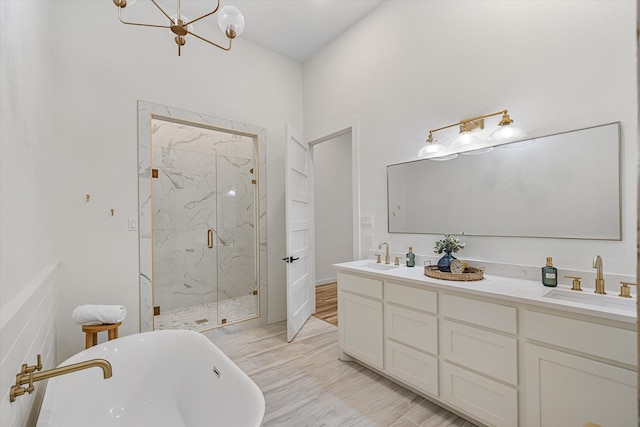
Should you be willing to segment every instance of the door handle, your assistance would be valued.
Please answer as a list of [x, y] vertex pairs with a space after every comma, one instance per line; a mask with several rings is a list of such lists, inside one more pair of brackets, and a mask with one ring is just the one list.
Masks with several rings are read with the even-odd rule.
[[288, 257], [286, 257], [281, 260], [283, 260], [287, 263], [291, 263], [295, 261], [301, 259], [299, 258], [295, 258], [292, 256]]
[[208, 241], [208, 248], [213, 248], [213, 230], [211, 229], [209, 229], [207, 233]]

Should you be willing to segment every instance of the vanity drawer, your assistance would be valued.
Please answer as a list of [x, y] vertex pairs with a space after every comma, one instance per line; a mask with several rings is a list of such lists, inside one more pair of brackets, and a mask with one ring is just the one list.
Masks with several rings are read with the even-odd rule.
[[384, 321], [386, 338], [414, 347], [419, 350], [435, 354], [437, 354], [438, 344], [437, 317], [432, 315], [411, 310], [385, 303]]
[[338, 272], [338, 285], [339, 289], [378, 299], [382, 299], [383, 285], [382, 280], [378, 280], [346, 273]]
[[441, 329], [442, 339], [442, 356], [447, 360], [459, 364], [508, 383], [516, 385], [518, 379], [517, 342], [515, 338], [461, 324], [448, 320], [443, 320]]
[[437, 313], [437, 293], [430, 290], [416, 288], [385, 281], [384, 286], [384, 293], [386, 301], [405, 306], [432, 313]]
[[516, 308], [477, 300], [444, 294], [442, 297], [442, 305], [441, 310], [445, 317], [459, 320], [477, 325], [512, 334], [517, 334], [517, 313]]
[[525, 337], [529, 340], [534, 340], [581, 352], [631, 365], [637, 367], [637, 337], [636, 332], [605, 325], [559, 316], [526, 310], [524, 317], [524, 325]]
[[385, 370], [388, 374], [417, 389], [435, 396], [438, 396], [438, 363], [437, 358], [390, 340], [386, 340], [385, 345]]
[[518, 425], [518, 405], [517, 390], [453, 365], [443, 362], [441, 366], [441, 377], [442, 381], [441, 392], [444, 401], [478, 419], [488, 425], [495, 426], [513, 427]]

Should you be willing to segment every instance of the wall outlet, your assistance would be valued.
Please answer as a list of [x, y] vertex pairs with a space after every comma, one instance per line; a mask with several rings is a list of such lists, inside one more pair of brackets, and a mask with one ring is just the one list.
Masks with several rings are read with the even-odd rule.
[[373, 248], [374, 246], [374, 236], [372, 233], [368, 233], [366, 236], [366, 245], [368, 249]]
[[369, 215], [365, 215], [361, 216], [361, 226], [364, 227], [369, 228], [373, 227], [373, 216]]

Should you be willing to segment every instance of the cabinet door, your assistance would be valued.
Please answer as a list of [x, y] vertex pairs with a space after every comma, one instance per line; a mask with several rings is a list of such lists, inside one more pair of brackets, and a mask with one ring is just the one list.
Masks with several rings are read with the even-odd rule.
[[341, 349], [349, 355], [378, 369], [383, 370], [383, 306], [382, 302], [346, 292], [339, 292], [339, 340]]
[[385, 344], [385, 372], [394, 377], [419, 390], [430, 394], [436, 396], [438, 395], [438, 361], [436, 357], [406, 346], [388, 339]]
[[[499, 427], [513, 427], [518, 425], [518, 393], [516, 389], [446, 362], [442, 362], [440, 374], [442, 383], [441, 394], [444, 401], [453, 407], [461, 410], [488, 425]], [[552, 427], [550, 424], [544, 427]]]
[[448, 320], [443, 320], [441, 329], [442, 339], [442, 349], [441, 354], [445, 360], [461, 365], [510, 384], [517, 385], [518, 375], [517, 342], [515, 338], [469, 326]]
[[636, 414], [637, 376], [636, 372], [597, 361], [531, 344], [526, 344], [526, 408], [527, 426], [544, 427], [582, 426], [589, 422], [605, 426], [635, 426], [637, 422]]
[[437, 355], [438, 348], [437, 317], [433, 315], [406, 309], [389, 304], [385, 304], [385, 330], [387, 338], [415, 348], [422, 351]]

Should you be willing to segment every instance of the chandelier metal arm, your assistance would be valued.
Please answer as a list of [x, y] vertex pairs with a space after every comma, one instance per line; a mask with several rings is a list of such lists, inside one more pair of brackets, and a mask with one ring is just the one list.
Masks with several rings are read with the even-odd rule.
[[228, 47], [224, 47], [218, 44], [198, 35], [192, 32], [188, 31], [187, 32], [187, 33], [205, 42], [215, 46], [221, 49], [226, 51], [230, 51], [232, 46], [232, 38], [229, 38], [229, 45]]
[[216, 8], [212, 11], [195, 19], [194, 19], [184, 25], [190, 25], [192, 24], [217, 12], [220, 7], [220, 0], [218, 0], [218, 2]]
[[[169, 21], [173, 23], [173, 21], [171, 18], [164, 10], [155, 0], [151, 0], [152, 3], [166, 16]], [[178, 12], [177, 19], [180, 19], [180, 6], [179, 8], [180, 3], [178, 1]]]
[[118, 18], [120, 22], [127, 25], [142, 26], [146, 27], [165, 28], [172, 28], [169, 26], [165, 25], [151, 24], [139, 23], [124, 21], [121, 16], [121, 14], [122, 8], [118, 8]]
[[[122, 9], [127, 6], [127, 0], [112, 0], [116, 7], [118, 7], [118, 20], [122, 23], [126, 25], [160, 28], [169, 28], [175, 36], [174, 39], [178, 47], [178, 57], [181, 53], [181, 48], [186, 42], [186, 36], [190, 35], [220, 49], [227, 51], [231, 50], [232, 46], [232, 40], [241, 33], [244, 27], [244, 18], [240, 12], [235, 7], [230, 6], [220, 9], [221, 4], [221, 0], [216, 0], [217, 2], [215, 9], [186, 23], [186, 19], [181, 14], [181, 0], [177, 0], [177, 16], [173, 18], [161, 7], [158, 0], [150, 0], [153, 4], [169, 21], [169, 25], [163, 25], [147, 23], [125, 21], [122, 17]], [[226, 16], [221, 16], [219, 25], [227, 27], [221, 28], [223, 32], [229, 40], [227, 47], [221, 45], [195, 33], [189, 27], [194, 23], [214, 14], [221, 10]]]

